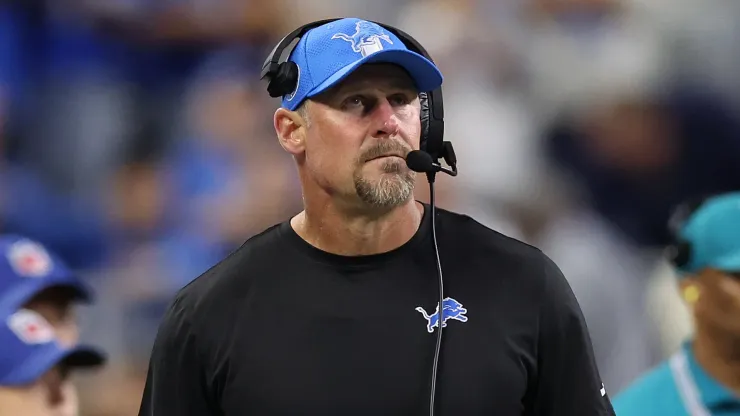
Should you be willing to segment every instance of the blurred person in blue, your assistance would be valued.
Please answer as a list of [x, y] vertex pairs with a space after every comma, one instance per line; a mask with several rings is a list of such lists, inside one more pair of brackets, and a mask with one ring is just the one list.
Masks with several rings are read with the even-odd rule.
[[255, 86], [243, 81], [255, 75], [250, 69], [251, 57], [245, 48], [229, 48], [213, 54], [202, 66], [192, 81], [186, 96], [186, 120], [183, 127], [184, 135], [163, 159], [166, 216], [161, 237], [173, 283], [166, 297], [215, 264], [250, 236], [290, 214], [300, 204], [298, 184], [291, 172], [291, 160], [285, 157], [264, 120], [271, 115]]
[[3, 310], [0, 314], [1, 321], [0, 326], [0, 416], [75, 416], [79, 414], [76, 404], [76, 397], [68, 387], [68, 376], [72, 369], [98, 367], [106, 361], [100, 352], [90, 347], [78, 345], [66, 346], [56, 335], [55, 328], [40, 313], [27, 309], [20, 309], [15, 311]]
[[116, 291], [116, 299], [125, 305], [104, 305], [124, 312], [127, 355], [148, 361], [156, 328], [173, 293], [222, 259], [249, 237], [260, 232], [262, 228], [280, 220], [300, 206], [300, 192], [292, 171], [291, 160], [285, 157], [272, 135], [270, 123], [265, 122], [272, 112], [254, 86], [244, 80], [256, 75], [252, 73], [248, 48], [226, 48], [212, 55], [199, 69], [182, 100], [185, 109], [177, 129], [179, 136], [168, 149], [153, 148], [148, 135], [143, 135], [131, 149], [128, 161], [117, 176], [113, 203], [116, 220], [116, 268], [124, 274], [121, 279], [113, 279], [121, 289]]
[[[51, 53], [49, 48], [43, 46], [49, 27], [44, 26], [44, 7], [41, 1], [17, 2], [0, 1], [0, 226], [3, 233], [15, 233], [36, 239], [62, 256], [70, 267], [90, 268], [105, 257], [106, 247], [105, 217], [99, 201], [72, 196], [63, 184], [65, 176], [58, 172], [48, 172], [39, 159], [51, 154], [64, 169], [76, 171], [81, 164], [72, 161], [81, 154], [91, 160], [90, 149], [84, 147], [86, 152], [68, 151], [75, 147], [62, 140], [66, 135], [62, 128], [55, 129], [44, 109], [52, 101], [43, 97], [38, 91], [42, 88], [41, 73], [52, 70], [54, 58], [68, 58], [70, 62], [80, 63], [82, 57]], [[55, 117], [73, 120], [72, 124], [95, 122], [100, 125], [98, 117], [75, 118], [68, 110], [74, 106], [68, 101]], [[35, 141], [31, 131], [47, 128], [49, 133]], [[93, 136], [105, 145], [104, 134], [95, 134], [96, 130], [89, 127], [85, 133]], [[54, 36], [54, 41], [64, 43], [62, 39]], [[85, 72], [79, 69], [73, 72], [79, 75]], [[45, 123], [35, 123], [36, 119], [44, 119]], [[67, 95], [56, 100], [71, 97]]]
[[17, 310], [21, 308], [31, 309], [41, 314], [55, 329], [60, 340], [68, 346], [79, 341], [79, 331], [74, 312], [74, 306], [78, 303], [88, 303], [92, 301], [92, 290], [70, 270], [61, 259], [38, 242], [19, 235], [7, 234], [0, 236], [0, 298], [0, 310]]
[[[0, 386], [19, 386], [0, 395], [0, 409], [6, 409], [3, 400], [19, 400], [23, 397], [36, 394], [42, 388], [61, 389], [65, 399], [59, 403], [52, 401], [64, 415], [77, 413], [77, 391], [67, 378], [60, 379], [58, 374], [41, 377], [60, 360], [52, 360], [56, 353], [64, 355], [79, 342], [79, 329], [74, 310], [75, 304], [92, 302], [93, 291], [71, 271], [61, 259], [36, 241], [17, 235], [1, 235], [0, 240], [0, 318], [5, 320], [20, 319], [11, 317], [23, 310], [24, 322], [32, 322], [39, 331], [48, 327], [53, 330], [53, 337], [44, 335], [44, 340], [29, 341], [27, 347], [13, 341], [10, 333], [3, 333], [4, 327], [0, 328]], [[18, 333], [29, 329], [11, 327], [11, 332]], [[10, 320], [3, 324], [13, 325]], [[55, 379], [54, 386], [48, 384]]]
[[677, 209], [669, 224], [675, 239], [669, 248], [669, 259], [679, 275], [679, 284], [684, 299], [691, 309], [695, 324], [695, 335], [684, 343], [682, 348], [661, 365], [641, 377], [617, 396], [613, 403], [619, 416], [647, 416], [664, 415], [679, 416], [740, 415], [740, 192], [733, 192], [685, 203]]

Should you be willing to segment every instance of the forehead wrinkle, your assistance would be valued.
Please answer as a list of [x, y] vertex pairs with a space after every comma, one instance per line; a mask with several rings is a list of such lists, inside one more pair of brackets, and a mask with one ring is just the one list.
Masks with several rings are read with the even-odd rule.
[[357, 90], [383, 88], [403, 90], [416, 92], [415, 84], [409, 75], [401, 68], [394, 66], [383, 68], [383, 74], [377, 66], [371, 70], [361, 68], [347, 78], [337, 86], [337, 93], [342, 93], [348, 90]]

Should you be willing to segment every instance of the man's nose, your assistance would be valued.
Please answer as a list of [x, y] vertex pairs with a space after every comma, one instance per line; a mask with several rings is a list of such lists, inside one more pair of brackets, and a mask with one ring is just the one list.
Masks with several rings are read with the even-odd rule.
[[376, 136], [384, 136], [388, 137], [397, 134], [399, 127], [398, 120], [393, 107], [386, 98], [377, 101], [379, 102], [374, 110], [373, 116], [377, 123]]

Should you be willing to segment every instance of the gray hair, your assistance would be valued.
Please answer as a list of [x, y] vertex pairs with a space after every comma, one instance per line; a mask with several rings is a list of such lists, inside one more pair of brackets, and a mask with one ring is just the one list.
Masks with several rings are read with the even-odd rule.
[[308, 100], [304, 100], [296, 109], [295, 112], [299, 114], [301, 116], [305, 123], [305, 124], [307, 128], [310, 124], [310, 120], [308, 110]]

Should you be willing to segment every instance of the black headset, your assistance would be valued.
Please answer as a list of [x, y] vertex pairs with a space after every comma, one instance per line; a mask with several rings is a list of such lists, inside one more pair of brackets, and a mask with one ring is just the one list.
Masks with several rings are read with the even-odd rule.
[[692, 246], [691, 242], [683, 238], [681, 234], [684, 227], [693, 215], [710, 199], [715, 195], [707, 195], [690, 199], [678, 205], [672, 213], [668, 222], [668, 227], [671, 240], [666, 249], [666, 257], [671, 265], [680, 270], [684, 269], [691, 262], [692, 254]]
[[[296, 88], [298, 81], [298, 67], [294, 62], [289, 61], [290, 55], [302, 36], [312, 29], [334, 21], [341, 20], [341, 17], [313, 22], [302, 26], [285, 36], [274, 48], [264, 63], [261, 72], [261, 78], [268, 80], [267, 90], [271, 97], [281, 97], [292, 93]], [[432, 91], [419, 92], [421, 108], [421, 127], [420, 148], [431, 155], [434, 161], [444, 157], [448, 164], [453, 165], [457, 162], [451, 145], [443, 140], [444, 132], [444, 113], [441, 86]], [[434, 62], [428, 53], [413, 37], [394, 27], [370, 21], [377, 24], [397, 36], [405, 45], [409, 49]]]

